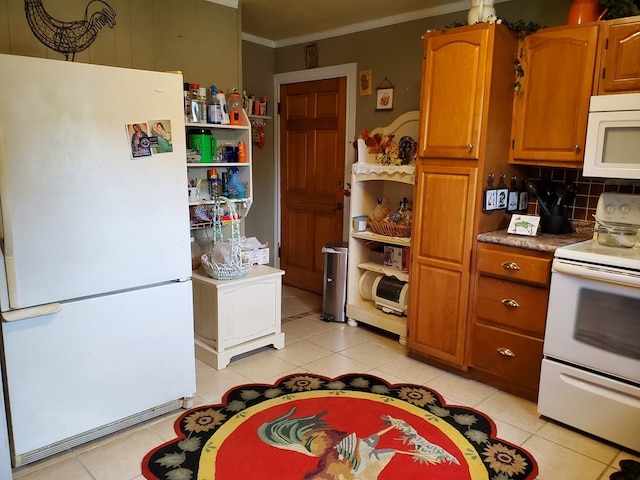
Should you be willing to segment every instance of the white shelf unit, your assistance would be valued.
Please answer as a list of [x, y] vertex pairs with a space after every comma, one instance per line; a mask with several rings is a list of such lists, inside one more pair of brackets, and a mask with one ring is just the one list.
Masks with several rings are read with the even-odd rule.
[[[393, 237], [376, 234], [369, 230], [360, 232], [354, 231], [352, 223], [350, 227], [347, 277], [347, 296], [346, 315], [351, 325], [361, 322], [398, 335], [400, 344], [405, 344], [407, 333], [406, 317], [384, 312], [376, 306], [374, 300], [368, 300], [360, 294], [360, 278], [367, 270], [393, 277], [408, 283], [409, 278], [408, 273], [372, 261], [369, 244], [375, 242], [390, 246], [411, 247], [411, 238]], [[373, 211], [379, 197], [385, 197], [391, 210], [397, 208], [401, 200], [405, 197], [412, 203], [415, 165], [391, 166], [384, 166], [377, 164], [372, 156], [360, 154], [360, 161], [352, 166], [350, 206], [350, 217], [367, 215]], [[418, 124], [418, 111], [412, 111], [401, 115], [389, 126], [373, 130], [371, 134], [380, 133], [384, 135], [393, 133], [398, 141], [405, 134], [417, 140]]]
[[[201, 129], [210, 130], [212, 135], [216, 138], [218, 147], [228, 144], [236, 146], [241, 140], [245, 146], [246, 162], [238, 162], [187, 163], [188, 177], [200, 181], [198, 200], [189, 200], [189, 206], [210, 205], [214, 202], [209, 193], [209, 186], [207, 180], [207, 170], [216, 169], [219, 177], [225, 172], [229, 173], [231, 168], [238, 168], [238, 180], [246, 186], [246, 197], [241, 199], [232, 199], [240, 216], [244, 217], [250, 210], [253, 200], [251, 125], [246, 113], [242, 110], [241, 125], [228, 125], [201, 123], [186, 123], [187, 143], [189, 142], [189, 132], [194, 129]], [[206, 228], [206, 224], [192, 224], [192, 229]]]

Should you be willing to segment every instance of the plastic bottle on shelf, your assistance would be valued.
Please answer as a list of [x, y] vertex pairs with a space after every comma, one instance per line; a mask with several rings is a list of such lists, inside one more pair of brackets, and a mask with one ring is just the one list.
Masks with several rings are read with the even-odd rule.
[[190, 122], [191, 116], [191, 102], [190, 83], [183, 83], [184, 108], [184, 113], [185, 123]]
[[238, 162], [242, 163], [246, 163], [247, 159], [246, 158], [246, 151], [244, 142], [240, 141], [238, 143]]
[[217, 96], [218, 91], [217, 86], [213, 85], [210, 88], [210, 103], [208, 106], [208, 122], [214, 124], [221, 124], [223, 119], [223, 115], [222, 108], [219, 98]]
[[216, 96], [220, 102], [222, 114], [222, 119], [221, 123], [224, 124], [229, 124], [230, 122], [226, 100], [224, 93], [222, 90], [218, 90], [216, 94]]
[[228, 198], [235, 199], [246, 198], [246, 187], [242, 184], [238, 178], [239, 169], [236, 167], [231, 167], [229, 171], [228, 194]]
[[230, 93], [228, 104], [227, 104], [230, 122], [231, 125], [240, 125], [241, 121], [242, 99], [239, 93], [235, 90]]

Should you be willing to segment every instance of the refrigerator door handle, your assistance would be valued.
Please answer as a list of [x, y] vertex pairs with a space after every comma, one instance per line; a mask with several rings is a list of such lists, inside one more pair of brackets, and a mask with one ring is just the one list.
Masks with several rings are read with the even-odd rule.
[[57, 313], [61, 310], [62, 306], [60, 303], [52, 303], [31, 307], [7, 311], [1, 313], [3, 323], [4, 322], [10, 322], [48, 315]]

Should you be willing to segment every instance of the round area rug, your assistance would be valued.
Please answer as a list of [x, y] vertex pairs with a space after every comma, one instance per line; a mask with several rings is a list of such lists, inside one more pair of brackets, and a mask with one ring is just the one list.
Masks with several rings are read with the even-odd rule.
[[430, 478], [442, 480], [534, 480], [538, 473], [537, 464], [529, 452], [496, 437], [496, 426], [489, 417], [471, 408], [446, 404], [437, 392], [421, 385], [391, 384], [375, 376], [364, 374], [349, 374], [332, 379], [312, 374], [288, 375], [272, 385], [254, 384], [235, 387], [226, 393], [222, 404], [200, 406], [184, 412], [175, 422], [176, 439], [154, 449], [145, 456], [142, 465], [143, 476], [150, 480], [200, 480], [263, 479], [294, 480], [329, 479], [388, 480], [402, 478]]

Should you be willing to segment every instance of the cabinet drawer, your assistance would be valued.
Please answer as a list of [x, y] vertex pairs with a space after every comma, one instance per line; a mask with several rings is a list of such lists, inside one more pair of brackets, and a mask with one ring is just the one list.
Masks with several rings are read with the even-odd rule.
[[507, 247], [490, 244], [478, 243], [477, 271], [479, 272], [515, 281], [530, 283], [548, 287], [550, 279], [552, 257], [551, 253], [532, 251], [511, 247]]
[[479, 275], [476, 288], [475, 318], [477, 322], [494, 324], [538, 337], [543, 339], [548, 301], [548, 293], [547, 289]]
[[539, 383], [541, 363], [543, 356], [543, 341], [537, 339], [491, 327], [475, 324], [473, 328], [471, 347], [471, 364], [474, 368], [490, 372], [495, 376], [505, 378], [515, 383], [522, 384], [536, 389]]

